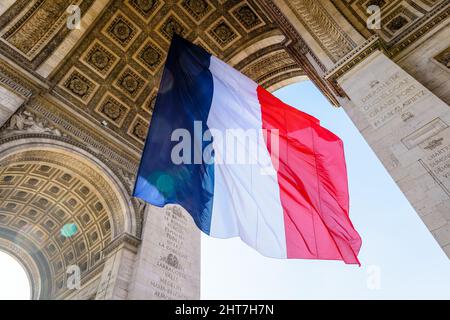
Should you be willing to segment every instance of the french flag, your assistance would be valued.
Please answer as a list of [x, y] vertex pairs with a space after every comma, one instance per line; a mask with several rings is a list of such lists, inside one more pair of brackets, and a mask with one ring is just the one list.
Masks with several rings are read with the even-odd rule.
[[151, 204], [162, 207], [167, 204], [176, 204], [185, 208], [192, 216], [196, 224], [204, 233], [217, 238], [239, 237], [250, 246], [267, 257], [336, 260], [351, 264], [359, 264], [357, 256], [361, 246], [361, 239], [349, 219], [349, 200], [347, 174], [342, 141], [335, 135], [320, 125], [319, 120], [285, 104], [247, 77], [199, 47], [175, 35], [169, 51], [136, 181], [133, 195]]

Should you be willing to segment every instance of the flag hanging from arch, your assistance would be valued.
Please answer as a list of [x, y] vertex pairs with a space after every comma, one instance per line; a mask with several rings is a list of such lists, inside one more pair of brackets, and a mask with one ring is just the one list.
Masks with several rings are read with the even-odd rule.
[[179, 204], [188, 211], [199, 228], [208, 235], [220, 238], [240, 237], [247, 244], [265, 256], [279, 258], [340, 260], [352, 264], [359, 264], [357, 256], [361, 246], [361, 239], [349, 218], [349, 198], [346, 166], [342, 141], [335, 135], [321, 126], [319, 120], [285, 104], [247, 77], [203, 49], [175, 35], [169, 51], [135, 185], [134, 195], [154, 205]]

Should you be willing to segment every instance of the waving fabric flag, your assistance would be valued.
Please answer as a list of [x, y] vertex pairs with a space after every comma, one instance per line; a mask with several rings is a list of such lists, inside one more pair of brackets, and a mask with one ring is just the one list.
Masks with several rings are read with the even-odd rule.
[[133, 194], [153, 205], [179, 204], [188, 211], [199, 228], [208, 235], [220, 238], [238, 237], [266, 257], [341, 260], [347, 263], [359, 263], [357, 256], [362, 242], [349, 219], [349, 200], [346, 168], [342, 141], [335, 135], [321, 126], [318, 120], [283, 103], [253, 81], [199, 47], [179, 37], [174, 36], [164, 70]]

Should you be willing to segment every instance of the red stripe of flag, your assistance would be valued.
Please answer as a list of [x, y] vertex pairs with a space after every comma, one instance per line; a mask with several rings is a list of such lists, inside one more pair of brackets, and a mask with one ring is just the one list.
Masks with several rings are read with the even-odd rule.
[[357, 256], [361, 246], [361, 239], [349, 219], [349, 198], [346, 166], [342, 141], [335, 135], [321, 126], [317, 119], [290, 106], [285, 104], [261, 87], [258, 87], [257, 93], [261, 106], [263, 129], [268, 130], [279, 129], [279, 155], [275, 154], [277, 148], [272, 148], [272, 141], [266, 137], [266, 144], [274, 166], [278, 167], [277, 176], [280, 189], [280, 196], [284, 213], [284, 220], [286, 236], [287, 258], [342, 260], [347, 263], [359, 264]]

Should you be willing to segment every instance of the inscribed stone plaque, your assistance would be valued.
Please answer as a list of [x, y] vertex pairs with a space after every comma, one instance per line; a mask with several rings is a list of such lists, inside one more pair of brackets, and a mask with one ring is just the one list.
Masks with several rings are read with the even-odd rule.
[[396, 64], [378, 50], [365, 60], [347, 75], [343, 76], [338, 82], [349, 96], [354, 103], [359, 106], [361, 111], [372, 126], [377, 129], [394, 120], [406, 121], [414, 116], [418, 106], [430, 104], [442, 103], [442, 101], [436, 97], [427, 89]]
[[200, 231], [195, 225], [191, 216], [182, 208], [175, 206], [167, 206], [163, 209], [148, 205], [142, 242], [137, 262], [136, 281], [132, 286], [130, 299], [175, 299], [180, 300], [200, 298]]

